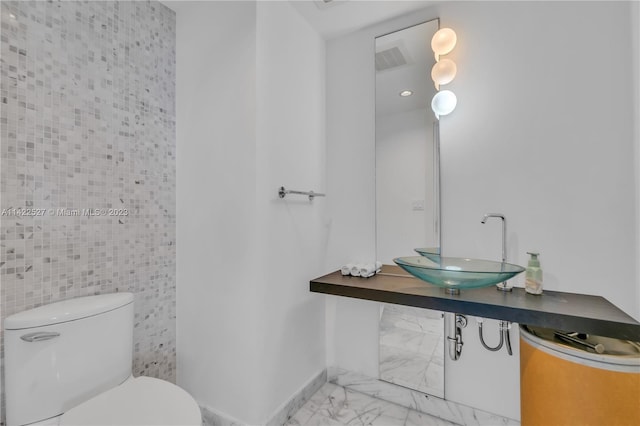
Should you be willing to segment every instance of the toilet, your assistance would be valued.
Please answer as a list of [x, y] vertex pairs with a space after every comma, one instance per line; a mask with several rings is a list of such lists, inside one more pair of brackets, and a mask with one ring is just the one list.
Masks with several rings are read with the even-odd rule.
[[133, 315], [134, 297], [130, 292], [76, 298], [43, 306], [7, 317], [4, 322], [5, 336], [5, 381], [7, 426], [38, 425], [70, 426], [115, 425], [169, 425], [200, 426], [202, 422], [200, 410], [197, 403], [186, 391], [167, 381], [148, 377], [133, 377], [131, 373], [133, 349]]

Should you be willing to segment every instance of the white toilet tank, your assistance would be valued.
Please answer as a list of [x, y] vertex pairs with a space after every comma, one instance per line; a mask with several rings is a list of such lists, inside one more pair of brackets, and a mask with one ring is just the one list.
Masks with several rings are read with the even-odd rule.
[[8, 425], [22, 425], [54, 417], [83, 402], [125, 381], [131, 375], [133, 335], [133, 295], [129, 293], [110, 294], [77, 298], [51, 304], [13, 315], [5, 318], [5, 371], [6, 417]]

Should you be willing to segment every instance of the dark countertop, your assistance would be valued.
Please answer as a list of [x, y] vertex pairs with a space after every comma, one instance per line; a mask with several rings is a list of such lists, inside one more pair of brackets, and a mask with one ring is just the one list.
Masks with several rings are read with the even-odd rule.
[[409, 275], [397, 266], [384, 265], [382, 273], [369, 278], [343, 276], [337, 271], [310, 281], [310, 291], [320, 293], [416, 307], [496, 319], [572, 332], [572, 331], [636, 341], [640, 341], [640, 323], [622, 311], [603, 297], [545, 290], [541, 296], [527, 294], [523, 288], [514, 288], [512, 292], [498, 292], [494, 286], [477, 289], [463, 290], [457, 295], [449, 295], [441, 288], [431, 285]]

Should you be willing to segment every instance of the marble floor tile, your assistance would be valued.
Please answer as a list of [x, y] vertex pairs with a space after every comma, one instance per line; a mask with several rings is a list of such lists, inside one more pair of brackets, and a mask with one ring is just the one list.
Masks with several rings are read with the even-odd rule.
[[320, 388], [294, 415], [286, 424], [286, 426], [417, 426], [433, 425], [438, 426], [453, 426], [454, 424], [438, 418], [385, 401], [333, 384], [327, 383]]
[[421, 426], [425, 425], [436, 426], [453, 426], [457, 424], [432, 416], [410, 409], [406, 420], [404, 426]]

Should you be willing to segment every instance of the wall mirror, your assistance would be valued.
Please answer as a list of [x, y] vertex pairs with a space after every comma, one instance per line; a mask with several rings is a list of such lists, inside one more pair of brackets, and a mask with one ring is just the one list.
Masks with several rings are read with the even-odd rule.
[[[430, 76], [435, 60], [430, 44], [433, 35], [440, 27], [437, 19], [377, 37], [375, 41], [376, 89], [376, 256], [384, 265], [392, 265], [394, 257], [418, 255], [413, 248], [440, 248], [440, 221], [438, 123], [429, 103], [437, 91]], [[379, 379], [444, 398], [444, 324], [442, 312], [384, 304], [381, 309], [379, 329]], [[403, 273], [386, 267], [382, 272]]]
[[438, 20], [434, 20], [376, 38], [376, 110], [375, 123], [376, 139], [375, 143], [376, 173], [376, 258], [386, 264], [393, 264], [392, 259], [396, 257], [416, 255], [414, 247], [440, 247], [439, 210], [439, 167], [437, 159], [438, 124], [430, 105], [436, 90], [430, 75], [435, 59], [430, 44], [432, 36], [438, 29]]

